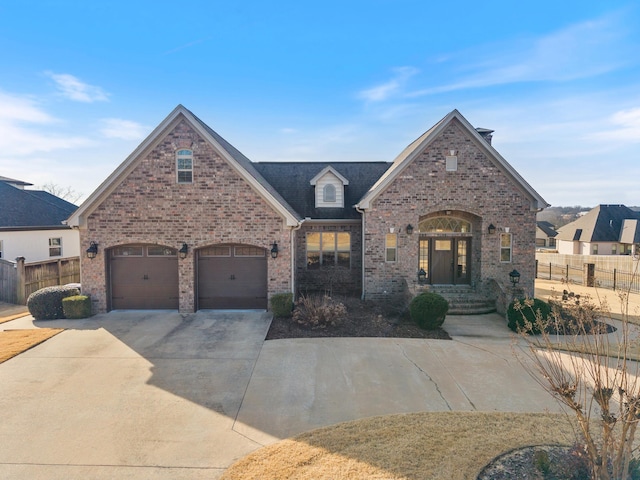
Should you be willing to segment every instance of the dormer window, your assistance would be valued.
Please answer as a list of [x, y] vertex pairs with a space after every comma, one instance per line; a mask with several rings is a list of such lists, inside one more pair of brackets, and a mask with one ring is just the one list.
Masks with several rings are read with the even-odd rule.
[[318, 173], [315, 177], [311, 179], [310, 184], [315, 187], [315, 208], [343, 208], [345, 201], [345, 188], [350, 182], [334, 168], [329, 166]]
[[336, 201], [336, 189], [334, 185], [332, 184], [328, 184], [324, 186], [323, 191], [323, 201], [326, 203], [335, 203]]

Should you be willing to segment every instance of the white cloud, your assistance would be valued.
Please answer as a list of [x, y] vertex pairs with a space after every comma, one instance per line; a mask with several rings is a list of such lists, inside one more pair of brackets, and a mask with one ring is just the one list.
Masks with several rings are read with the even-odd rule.
[[604, 131], [596, 134], [598, 138], [605, 140], [635, 143], [640, 142], [640, 108], [636, 107], [630, 109], [617, 111], [609, 117], [609, 123], [615, 125], [614, 129]]
[[127, 120], [114, 118], [108, 118], [102, 120], [103, 127], [100, 130], [101, 134], [108, 138], [113, 138], [127, 140], [135, 140], [143, 138], [148, 131], [148, 128], [135, 122]]
[[359, 92], [358, 97], [369, 102], [376, 102], [385, 100], [400, 90], [412, 76], [416, 75], [420, 71], [415, 68], [406, 66], [404, 67], [393, 68], [394, 76], [390, 81], [384, 83]]
[[615, 15], [610, 15], [596, 20], [579, 23], [537, 38], [513, 39], [497, 44], [479, 46], [467, 51], [450, 55], [443, 63], [440, 59], [435, 63], [446, 64], [451, 62], [465, 67], [447, 75], [460, 78], [448, 84], [417, 90], [408, 94], [409, 98], [466, 89], [526, 82], [562, 82], [595, 76], [615, 70], [627, 64], [634, 56], [627, 53], [634, 48], [626, 42], [623, 28]]
[[73, 75], [67, 74], [58, 74], [51, 72], [45, 72], [46, 75], [53, 79], [62, 95], [71, 100], [86, 103], [91, 103], [97, 101], [108, 101], [108, 95], [101, 87], [90, 85], [83, 82]]

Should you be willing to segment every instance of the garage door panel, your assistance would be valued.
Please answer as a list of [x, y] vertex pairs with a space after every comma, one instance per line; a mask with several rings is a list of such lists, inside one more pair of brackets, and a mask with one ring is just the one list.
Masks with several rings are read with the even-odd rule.
[[246, 308], [255, 309], [262, 309], [267, 308], [267, 264], [263, 249], [253, 249], [262, 252], [263, 256], [235, 256], [235, 245], [227, 249], [229, 256], [211, 256], [199, 255], [198, 262], [198, 309], [242, 309]]

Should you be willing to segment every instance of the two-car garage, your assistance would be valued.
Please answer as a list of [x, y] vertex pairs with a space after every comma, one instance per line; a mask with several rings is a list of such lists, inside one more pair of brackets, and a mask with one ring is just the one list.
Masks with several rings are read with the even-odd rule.
[[[197, 309], [267, 309], [267, 259], [265, 249], [248, 245], [226, 244], [202, 248], [195, 251], [195, 289], [197, 293]], [[109, 249], [110, 309], [177, 309], [179, 301], [179, 275], [178, 262], [191, 260], [178, 258], [178, 251], [172, 248], [155, 245], [125, 245]]]

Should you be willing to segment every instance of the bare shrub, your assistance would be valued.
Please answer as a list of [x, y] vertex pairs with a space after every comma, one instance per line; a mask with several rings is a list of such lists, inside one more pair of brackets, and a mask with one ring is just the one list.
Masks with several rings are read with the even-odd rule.
[[301, 295], [295, 304], [295, 308], [293, 314], [293, 321], [299, 324], [313, 328], [325, 328], [328, 326], [336, 326], [346, 317], [347, 309], [343, 303], [335, 301], [328, 295]]
[[[542, 386], [562, 404], [567, 407], [577, 421], [577, 443], [584, 446], [584, 454], [588, 462], [592, 480], [631, 480], [630, 466], [633, 471], [637, 462], [633, 445], [640, 416], [640, 382], [638, 378], [638, 364], [628, 360], [631, 345], [628, 300], [628, 292], [620, 295], [622, 317], [621, 326], [615, 335], [610, 335], [607, 330], [599, 327], [598, 317], [607, 323], [612, 323], [610, 310], [604, 301], [597, 308], [587, 296], [579, 297], [565, 290], [561, 301], [554, 302], [552, 312], [546, 319], [537, 311], [535, 325], [526, 321], [520, 337], [525, 339], [529, 348], [525, 350], [529, 363], [521, 358], [523, 365]], [[520, 311], [531, 307], [531, 302], [524, 301]], [[532, 330], [540, 331], [539, 335], [530, 335]]]

